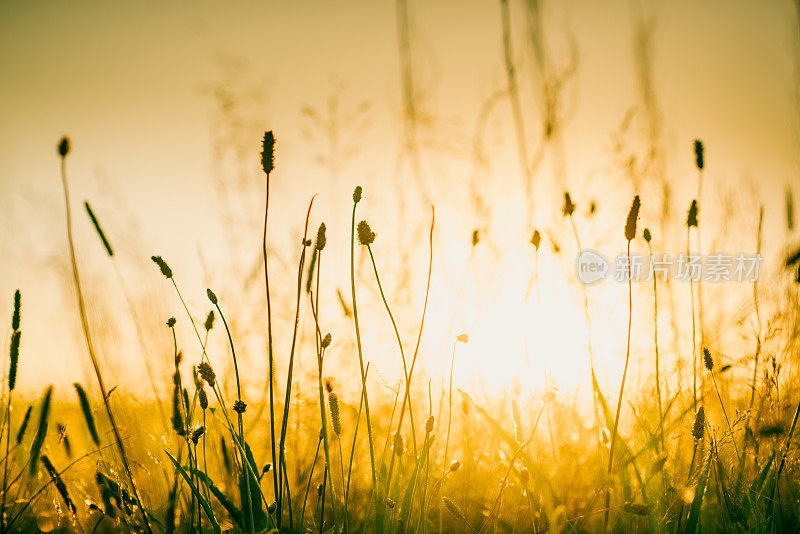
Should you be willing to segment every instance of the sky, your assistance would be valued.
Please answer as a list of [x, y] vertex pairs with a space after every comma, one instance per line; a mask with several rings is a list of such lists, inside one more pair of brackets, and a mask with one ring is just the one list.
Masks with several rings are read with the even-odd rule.
[[[196, 316], [205, 314], [204, 286], [229, 287], [240, 305], [258, 304], [257, 283], [250, 283], [259, 253], [263, 184], [258, 157], [260, 139], [266, 129], [274, 130], [279, 143], [271, 211], [278, 291], [291, 302], [295, 248], [309, 199], [317, 192], [312, 228], [325, 219], [331, 233], [329, 315], [336, 311], [335, 288], [347, 288], [350, 192], [357, 183], [365, 187], [364, 211], [388, 245], [381, 256], [390, 288], [400, 285], [403, 264], [410, 269], [413, 283], [407, 307], [417, 317], [423, 301], [429, 209], [417, 188], [403, 145], [404, 124], [396, 4], [392, 2], [129, 2], [9, 2], [0, 3], [0, 225], [0, 307], [10, 314], [13, 291], [20, 287], [24, 301], [22, 386], [36, 392], [46, 383], [88, 379], [68, 269], [63, 200], [55, 145], [62, 134], [70, 135], [74, 149], [68, 160], [79, 253], [105, 360], [117, 370], [117, 380], [132, 388], [144, 380], [124, 299], [130, 299], [152, 332], [180, 307], [147, 258], [154, 253], [172, 259]], [[708, 220], [721, 222], [723, 197], [730, 193], [751, 231], [758, 203], [767, 206], [766, 233], [778, 235], [785, 188], [797, 186], [798, 142], [798, 24], [792, 2], [701, 1], [643, 2], [545, 1], [541, 3], [544, 41], [551, 61], [548, 82], [569, 69], [571, 45], [575, 51], [575, 69], [560, 92], [561, 154], [553, 147], [536, 178], [543, 184], [534, 219], [543, 225], [560, 207], [560, 188], [570, 189], [582, 208], [596, 200], [609, 220], [598, 225], [598, 246], [623, 216], [634, 190], [625, 172], [625, 161], [645, 159], [649, 128], [637, 61], [636, 28], [646, 20], [652, 104], [660, 118], [658, 140], [662, 176], [673, 186], [678, 220], [694, 194], [696, 177], [690, 147], [695, 137], [704, 139], [707, 155]], [[437, 268], [430, 314], [441, 332], [427, 342], [424, 363], [435, 374], [449, 355], [454, 329], [476, 330], [471, 371], [479, 370], [480, 352], [496, 350], [489, 340], [510, 328], [529, 329], [529, 323], [501, 320], [517, 286], [505, 286], [492, 277], [498, 263], [527, 285], [527, 276], [512, 267], [531, 258], [513, 247], [527, 239], [512, 118], [506, 97], [487, 105], [506, 85], [498, 1], [410, 1], [411, 43], [424, 173], [437, 211]], [[511, 31], [529, 150], [541, 143], [541, 77], [535, 67], [523, 3], [511, 1]], [[495, 246], [473, 259], [468, 237], [474, 227], [471, 185], [476, 175], [492, 214], [487, 241]], [[498, 325], [476, 311], [450, 318], [453, 292], [471, 284], [491, 287], [489, 301], [467, 296], [475, 310], [492, 310]], [[84, 199], [91, 202], [119, 252], [113, 263], [104, 257], [81, 208]], [[656, 190], [652, 167], [640, 173], [645, 217], [656, 220], [662, 209], [646, 197]], [[491, 162], [475, 172], [474, 131], [488, 108], [483, 140]], [[733, 234], [718, 226], [732, 251], [752, 247], [752, 234]], [[561, 314], [566, 320], [582, 313], [574, 287]], [[157, 359], [170, 350], [168, 336], [152, 344]], [[561, 271], [570, 263], [554, 259], [543, 267]], [[558, 160], [565, 170], [562, 183], [554, 180]], [[568, 228], [554, 227], [558, 240], [570, 237]], [[417, 318], [405, 321], [411, 343]], [[330, 124], [337, 125], [337, 145], [331, 144]], [[373, 290], [365, 299], [380, 313]], [[241, 320], [262, 321], [261, 310]], [[379, 371], [390, 377], [397, 367], [387, 366]], [[188, 325], [181, 341], [193, 342]], [[775, 239], [773, 255], [786, 244]]]

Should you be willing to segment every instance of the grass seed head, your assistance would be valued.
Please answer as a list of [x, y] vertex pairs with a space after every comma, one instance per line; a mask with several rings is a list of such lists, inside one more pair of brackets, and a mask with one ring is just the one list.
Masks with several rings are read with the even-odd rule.
[[95, 421], [88, 398], [88, 396], [82, 385], [77, 382], [73, 384], [77, 394], [82, 413], [92, 440], [98, 447], [100, 445], [100, 441], [96, 426]]
[[538, 229], [535, 229], [532, 235], [531, 239], [531, 243], [535, 248], [538, 252], [541, 242], [541, 235]]
[[466, 519], [464, 514], [460, 507], [457, 504], [447, 497], [443, 497], [442, 502], [447, 509], [456, 517], [462, 520]]
[[569, 192], [564, 192], [564, 201], [562, 209], [563, 215], [566, 217], [572, 216], [575, 210], [575, 204], [573, 203]]
[[18, 446], [24, 438], [30, 419], [31, 414], [33, 406], [29, 405], [26, 411], [16, 436], [16, 442]]
[[643, 236], [644, 240], [648, 243], [650, 243], [652, 238], [651, 233], [649, 228], [645, 228], [643, 231]]
[[207, 294], [208, 298], [212, 304], [217, 305], [218, 303], [218, 299], [214, 292], [209, 288], [207, 290]]
[[278, 506], [276, 501], [273, 501], [268, 507], [268, 514], [271, 515], [275, 514], [277, 510]]
[[385, 500], [385, 505], [386, 503], [387, 508], [392, 509], [396, 506], [396, 502], [390, 498], [387, 497]]
[[247, 406], [245, 402], [241, 400], [236, 400], [233, 405], [232, 410], [239, 414], [243, 414], [246, 410]]
[[692, 201], [687, 216], [687, 227], [698, 227], [698, 204], [696, 199]]
[[361, 245], [369, 245], [373, 243], [375, 239], [376, 235], [371, 229], [370, 224], [365, 220], [363, 220], [358, 223], [357, 230], [358, 238]]
[[704, 435], [705, 419], [705, 414], [703, 406], [700, 406], [697, 410], [692, 428], [692, 434], [694, 439], [698, 441], [702, 439]]
[[404, 451], [404, 446], [403, 439], [400, 433], [396, 432], [393, 439], [393, 449], [394, 453], [398, 456], [402, 456]]
[[215, 318], [214, 311], [210, 310], [204, 324], [204, 327], [207, 332], [211, 330], [213, 327], [214, 322]]
[[627, 241], [632, 241], [635, 237], [637, 224], [640, 208], [640, 199], [639, 195], [636, 195], [633, 200], [627, 219], [625, 229], [625, 237]]
[[458, 471], [461, 467], [463, 463], [459, 460], [454, 460], [449, 466], [449, 470], [450, 472], [454, 472]]
[[363, 191], [361, 186], [356, 186], [355, 188], [352, 196], [354, 203], [357, 203], [361, 201], [362, 197], [362, 191]]
[[331, 333], [327, 333], [324, 337], [321, 343], [321, 349], [325, 349], [331, 345], [332, 339]]
[[164, 276], [168, 279], [173, 279], [173, 273], [171, 269], [167, 264], [162, 258], [161, 256], [151, 256], [151, 260], [158, 266], [163, 276]]
[[176, 322], [176, 321], [175, 317], [170, 317], [166, 323], [166, 324], [169, 328], [173, 328], [175, 326]]
[[42, 398], [36, 435], [31, 445], [28, 464], [29, 470], [29, 474], [33, 475], [36, 471], [37, 465], [45, 438], [47, 434], [50, 410], [53, 392], [53, 385], [46, 388]]
[[693, 144], [694, 148], [696, 168], [697, 167], [699, 171], [704, 169], [704, 145], [702, 141], [698, 139], [695, 139]]
[[196, 446], [199, 441], [201, 437], [205, 434], [205, 428], [202, 424], [193, 430], [190, 437], [191, 440]]
[[712, 371], [714, 365], [713, 358], [708, 348], [704, 346], [703, 351], [703, 358], [704, 364], [708, 371]]
[[206, 381], [209, 386], [213, 388], [215, 384], [215, 380], [216, 376], [214, 370], [208, 362], [202, 362], [198, 365], [197, 370], [202, 379]]
[[326, 226], [324, 222], [320, 224], [318, 229], [316, 243], [315, 248], [317, 251], [321, 251], [325, 248], [326, 244]]
[[9, 391], [13, 391], [15, 389], [18, 366], [20, 342], [21, 340], [21, 330], [17, 330], [12, 333], [9, 351], [9, 366], [8, 383]]
[[331, 417], [331, 421], [333, 429], [336, 435], [341, 435], [342, 429], [340, 414], [340, 408], [338, 396], [335, 391], [330, 391], [328, 396], [329, 398], [329, 405]]
[[527, 486], [528, 483], [530, 478], [530, 474], [528, 469], [524, 467], [522, 467], [519, 472], [519, 474], [520, 480], [523, 485], [523, 486]]
[[14, 307], [12, 317], [12, 331], [19, 330], [21, 321], [21, 294], [19, 289], [16, 289], [14, 296]]
[[71, 145], [69, 138], [67, 136], [63, 136], [59, 142], [57, 146], [57, 151], [61, 158], [66, 157], [70, 151]]
[[433, 432], [435, 420], [433, 415], [430, 415], [428, 419], [426, 421], [425, 427], [426, 433], [431, 434], [429, 433]]
[[208, 407], [208, 397], [206, 392], [204, 388], [202, 386], [198, 391], [198, 398], [200, 406], [202, 410], [206, 410]]
[[274, 170], [275, 162], [275, 138], [272, 131], [266, 131], [262, 141], [262, 149], [261, 156], [262, 168], [265, 173], [269, 174]]

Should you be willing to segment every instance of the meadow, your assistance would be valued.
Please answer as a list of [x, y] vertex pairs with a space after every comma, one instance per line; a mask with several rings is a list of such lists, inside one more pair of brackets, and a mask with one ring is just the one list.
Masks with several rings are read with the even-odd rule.
[[[585, 359], [592, 376], [590, 410], [554, 389], [523, 388], [518, 378], [500, 397], [481, 396], [453, 387], [453, 366], [458, 365], [458, 350], [470, 342], [467, 332], [453, 336], [449, 373], [438, 388], [418, 375], [418, 354], [425, 326], [432, 267], [436, 257], [434, 208], [427, 237], [427, 284], [415, 338], [403, 340], [376, 261], [381, 249], [379, 237], [358, 211], [367, 200], [360, 185], [353, 190], [349, 234], [350, 286], [338, 303], [351, 333], [329, 331], [319, 303], [327, 250], [327, 226], [309, 227], [314, 199], [310, 199], [302, 236], [298, 236], [294, 318], [289, 350], [273, 348], [273, 310], [269, 274], [269, 188], [276, 157], [274, 134], [267, 130], [262, 140], [261, 165], [266, 191], [262, 240], [268, 376], [262, 385], [237, 359], [237, 342], [228, 324], [235, 311], [209, 287], [207, 313], [190, 309], [167, 256], [152, 256], [152, 266], [163, 278], [163, 291], [173, 293], [176, 315], [161, 320], [161, 335], [173, 340], [169, 389], [151, 382], [158, 402], [131, 406], [105, 377], [84, 301], [85, 281], [77, 263], [72, 226], [79, 215], [70, 209], [68, 167], [71, 145], [66, 136], [58, 144], [75, 299], [94, 381], [74, 384], [75, 402], [55, 405], [52, 385], [29, 404], [15, 396], [18, 366], [24, 366], [24, 294], [15, 292], [3, 396], [3, 531], [227, 531], [256, 532], [556, 532], [623, 531], [684, 532], [713, 531], [786, 532], [798, 527], [798, 460], [795, 430], [800, 407], [792, 380], [783, 380], [784, 364], [796, 351], [798, 310], [795, 277], [784, 277], [788, 297], [767, 321], [757, 277], [752, 281], [752, 312], [758, 322], [749, 348], [733, 363], [720, 363], [703, 325], [700, 281], [691, 286], [691, 347], [677, 376], [658, 357], [668, 343], [659, 338], [658, 321], [636, 325], [653, 336], [652, 357], [647, 357], [646, 382], [636, 390], [625, 387], [629, 370], [632, 324], [644, 305], [656, 313], [668, 288], [655, 277], [646, 287], [651, 299], [635, 299], [629, 262], [627, 328], [615, 333], [628, 341], [618, 389], [603, 389], [596, 378], [590, 335]], [[403, 371], [388, 396], [369, 381], [370, 361], [363, 353], [359, 305], [362, 284], [374, 284], [394, 333], [394, 353]], [[619, 214], [618, 237], [630, 256], [634, 241], [651, 246], [652, 232], [639, 221], [643, 200], [636, 194], [626, 215]], [[349, 334], [356, 341], [348, 349], [356, 376], [342, 377], [343, 366], [328, 364], [327, 351]], [[113, 260], [115, 248], [88, 202], [80, 215], [95, 228], [98, 246]], [[304, 343], [316, 358], [316, 377], [296, 376], [294, 361]], [[689, 240], [704, 224], [695, 199], [681, 222]], [[579, 239], [574, 198], [566, 192], [561, 211]], [[694, 142], [692, 157], [700, 174], [704, 169], [704, 145]], [[223, 351], [207, 352], [211, 335], [224, 339]], [[796, 272], [800, 252], [785, 258], [786, 272]], [[535, 229], [529, 245], [536, 254], [543, 245], [541, 233]], [[186, 329], [194, 343], [181, 347], [175, 330]], [[356, 277], [357, 257], [365, 262], [370, 277]], [[583, 285], [587, 329], [593, 314]], [[357, 387], [342, 390], [345, 381]]]
[[[198, 6], [198, 21], [163, 23], [169, 38], [148, 48], [104, 11], [62, 13], [68, 39], [41, 46], [64, 70], [20, 51], [14, 87], [27, 96], [30, 72], [65, 77], [63, 95], [2, 108], [23, 125], [0, 154], [8, 249], [2, 260], [4, 336], [0, 396], [0, 532], [425, 533], [800, 532], [800, 386], [800, 255], [795, 214], [796, 141], [786, 141], [797, 128], [798, 82], [784, 71], [800, 71], [798, 22], [776, 31], [800, 6], [736, 7], [724, 16], [716, 3], [595, 5], [585, 2], [417, 3], [399, 0], [352, 10], [317, 6], [331, 21], [283, 6], [225, 12]], [[221, 54], [219, 81], [190, 87], [213, 105], [209, 153], [200, 155], [187, 84], [169, 94], [162, 80], [204, 79], [186, 58], [254, 36], [246, 45], [271, 76], [253, 83], [245, 56]], [[80, 130], [44, 143], [31, 107]], [[103, 24], [117, 29], [107, 58], [65, 52], [73, 41], [94, 51]], [[134, 102], [116, 107], [77, 85], [122, 80], [138, 90], [99, 85], [98, 94]], [[150, 93], [136, 62], [123, 60], [130, 51], [150, 67], [155, 88]], [[395, 85], [394, 104], [380, 107], [381, 84]], [[629, 67], [619, 60], [622, 26], [632, 53]], [[293, 52], [277, 54], [271, 39], [298, 42]], [[36, 19], [36, 12], [17, 6], [8, 20]], [[320, 69], [339, 70], [326, 95]], [[131, 8], [129, 26], [154, 17]], [[445, 50], [441, 72], [434, 57], [438, 46]], [[92, 168], [117, 165], [105, 178]], [[373, 23], [348, 27], [358, 14]]]

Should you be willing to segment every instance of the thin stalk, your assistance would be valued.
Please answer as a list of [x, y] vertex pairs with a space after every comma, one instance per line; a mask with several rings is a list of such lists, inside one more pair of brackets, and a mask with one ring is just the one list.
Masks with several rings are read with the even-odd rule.
[[[273, 493], [277, 502], [279, 482], [277, 470], [275, 436], [274, 386], [274, 366], [273, 343], [271, 312], [271, 304], [269, 284], [267, 245], [267, 236], [269, 201], [270, 185], [270, 173], [266, 172], [266, 178], [264, 220], [262, 242], [262, 246], [265, 280], [265, 287], [267, 314], [268, 358], [269, 371], [268, 382], [269, 395], [271, 456], [273, 468]], [[281, 527], [282, 513], [278, 512], [276, 520], [279, 531]], [[278, 508], [281, 509], [281, 503], [279, 502]]]
[[[405, 380], [407, 384], [409, 380], [409, 374], [408, 370], [402, 342], [397, 325], [386, 298], [381, 282], [371, 246], [368, 243], [366, 246], [369, 253], [380, 294], [392, 324], [402, 360]], [[412, 437], [412, 441], [414, 450], [415, 457], [417, 454], [417, 445], [412, 406], [409, 405], [409, 414]]]
[[[408, 380], [405, 385], [405, 390], [398, 419], [397, 429], [397, 433], [401, 432], [406, 405], [410, 405], [410, 382], [418, 355], [426, 315], [429, 296], [432, 271], [433, 251], [433, 235], [435, 223], [435, 210], [432, 205], [432, 216], [429, 237], [429, 263], [425, 297], [419, 331], [415, 349], [409, 372]], [[392, 455], [387, 480], [387, 487], [391, 482], [393, 465], [396, 455]]]
[[68, 184], [66, 172], [66, 155], [62, 155], [61, 160], [61, 173], [66, 212], [67, 233], [73, 277], [82, 329], [88, 352], [103, 400], [104, 407], [106, 411], [127, 478], [134, 496], [139, 504], [138, 508], [146, 531], [152, 533], [149, 521], [133, 477], [125, 447], [110, 405], [107, 391], [93, 345], [89, 325], [76, 257], [72, 231], [72, 223]]
[[319, 438], [313, 462], [310, 470], [308, 476], [307, 486], [305, 491], [301, 513], [299, 532], [306, 532], [303, 530], [305, 515], [305, 511], [309, 492], [313, 474], [319, 454], [319, 452], [323, 439]]
[[[243, 413], [237, 411], [239, 439], [243, 466], [247, 466], [249, 470], [243, 470], [243, 474], [246, 482], [247, 508], [249, 516], [249, 523], [251, 534], [255, 534], [255, 529], [252, 503], [251, 498], [250, 483], [251, 483], [249, 471], [250, 463], [246, 453], [246, 447], [244, 439]], [[226, 319], [218, 303], [216, 298], [213, 302], [222, 320], [229, 341], [234, 367], [237, 390], [237, 398], [240, 403], [243, 402], [242, 397], [238, 363], [232, 338]]]
[[609, 458], [607, 470], [607, 478], [604, 520], [604, 532], [607, 532], [609, 515], [608, 511], [610, 504], [610, 488], [613, 463], [614, 448], [618, 432], [618, 427], [623, 397], [624, 389], [630, 357], [631, 327], [632, 323], [632, 277], [630, 261], [630, 252], [631, 240], [627, 240], [627, 255], [629, 260], [628, 267], [628, 320], [627, 333], [626, 356], [622, 379], [619, 394], [609, 453]]
[[[316, 194], [311, 199], [308, 207], [302, 242], [302, 249], [298, 269], [296, 299], [296, 311], [287, 374], [287, 380], [281, 424], [280, 439], [278, 443], [279, 447], [278, 478], [279, 482], [278, 513], [282, 517], [283, 505], [283, 481], [281, 477], [286, 468], [285, 463], [285, 440], [289, 417], [289, 411], [291, 403], [291, 398], [295, 352], [300, 314], [300, 302], [302, 291], [302, 278], [307, 246], [308, 226], [312, 207]], [[291, 511], [291, 501], [289, 505]]]
[[[352, 307], [356, 338], [362, 384], [367, 431], [368, 435], [371, 470], [374, 497], [376, 501], [376, 511], [379, 497], [372, 428], [369, 406], [365, 367], [364, 363], [359, 326], [355, 282], [354, 252], [355, 244], [355, 217], [357, 204], [357, 200], [353, 206], [351, 222], [350, 261], [351, 294], [352, 302]], [[378, 518], [378, 514], [376, 512], [376, 522]]]
[[335, 492], [333, 481], [332, 467], [327, 422], [327, 416], [325, 406], [323, 382], [323, 365], [325, 350], [322, 346], [322, 333], [319, 324], [319, 279], [321, 270], [322, 256], [322, 250], [318, 250], [316, 281], [316, 293], [312, 293], [310, 297], [312, 313], [314, 317], [315, 327], [315, 340], [317, 353], [318, 369], [318, 383], [320, 404], [322, 432], [326, 464], [325, 468], [326, 475], [330, 482], [331, 507], [334, 523], [334, 533], [338, 523]]

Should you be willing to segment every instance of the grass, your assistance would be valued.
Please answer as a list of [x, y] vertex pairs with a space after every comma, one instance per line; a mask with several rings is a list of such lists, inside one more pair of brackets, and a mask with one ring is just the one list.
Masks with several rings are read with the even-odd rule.
[[[182, 314], [167, 321], [174, 365], [168, 390], [153, 376], [154, 398], [172, 398], [172, 420], [164, 421], [158, 401], [133, 407], [130, 395], [107, 386], [100, 360], [96, 357], [68, 208], [68, 237], [79, 315], [100, 397], [76, 382], [70, 403], [59, 400], [57, 387], [47, 386], [39, 400], [29, 404], [18, 392], [18, 368], [23, 367], [21, 293], [15, 295], [8, 346], [9, 361], [2, 408], [5, 455], [3, 459], [2, 532], [25, 531], [57, 525], [62, 531], [356, 533], [653, 531], [658, 532], [779, 532], [798, 529], [798, 465], [796, 426], [800, 411], [796, 386], [779, 375], [784, 362], [790, 368], [797, 317], [796, 301], [762, 325], [765, 295], [753, 284], [755, 332], [752, 350], [736, 364], [741, 372], [734, 375], [721, 355], [703, 345], [704, 380], [682, 384], [664, 369], [658, 329], [659, 285], [655, 279], [641, 302], [628, 276], [626, 331], [613, 333], [626, 340], [625, 360], [615, 404], [610, 403], [594, 372], [591, 337], [587, 337], [594, 414], [555, 390], [515, 387], [512, 395], [491, 396], [459, 389], [453, 375], [471, 341], [466, 333], [448, 340], [447, 368], [440, 385], [418, 370], [437, 250], [432, 211], [426, 261], [419, 269], [428, 275], [420, 318], [402, 316], [375, 258], [391, 258], [392, 241], [378, 236], [364, 219], [356, 225], [357, 208], [372, 209], [361, 187], [355, 188], [350, 222], [349, 303], [333, 285], [328, 233], [340, 230], [321, 223], [313, 240], [308, 236], [314, 198], [309, 203], [298, 252], [295, 292], [289, 306], [286, 337], [274, 336], [268, 254], [269, 179], [275, 168], [274, 135], [266, 132], [262, 157], [267, 189], [261, 250], [265, 273], [267, 376], [261, 380], [250, 373], [248, 352], [234, 327], [240, 311], [209, 289], [206, 294], [213, 307], [201, 330], [168, 262], [158, 255], [151, 258], [179, 298], [172, 303]], [[366, 341], [366, 330], [384, 321], [403, 369], [396, 377], [369, 370], [380, 357]], [[630, 337], [652, 303], [654, 356], [639, 369]], [[641, 205], [637, 194], [628, 214], [624, 233], [627, 257], [631, 257]], [[108, 235], [87, 203], [87, 214], [108, 256], [114, 257]], [[626, 382], [633, 371], [655, 379], [655, 388], [626, 389]], [[364, 321], [363, 301], [371, 293], [379, 307], [379, 320]], [[580, 248], [572, 198], [565, 194], [563, 211]], [[313, 345], [314, 373], [306, 377], [299, 363], [307, 345]], [[70, 146], [61, 144], [62, 179], [69, 209], [65, 161]], [[402, 343], [410, 324], [417, 336], [413, 353]], [[592, 318], [587, 287], [582, 290], [587, 332]], [[164, 337], [163, 318], [129, 315], [157, 326]], [[757, 240], [760, 251], [764, 214], [760, 210]], [[697, 226], [694, 203], [685, 228]], [[533, 243], [538, 264], [541, 237], [537, 230]], [[179, 341], [184, 330], [193, 342], [186, 347]], [[225, 352], [209, 340], [218, 332]], [[652, 254], [650, 230], [642, 236]], [[275, 345], [275, 339], [291, 339], [285, 348]], [[496, 365], [488, 353], [485, 366]], [[548, 428], [538, 428], [544, 414]], [[217, 316], [223, 328], [213, 329]]]

